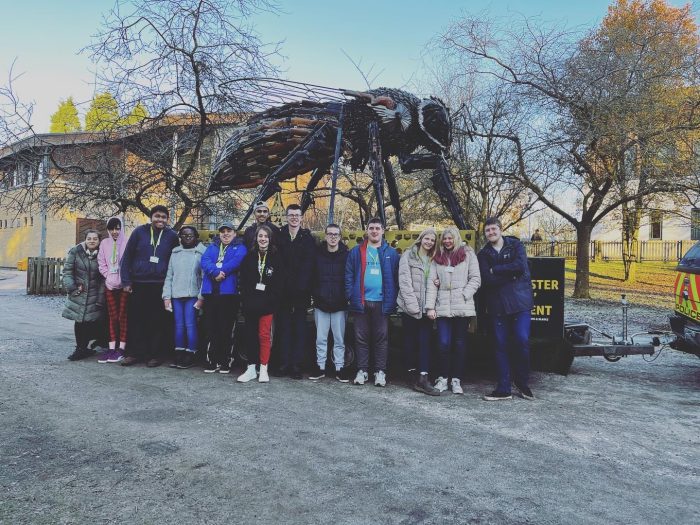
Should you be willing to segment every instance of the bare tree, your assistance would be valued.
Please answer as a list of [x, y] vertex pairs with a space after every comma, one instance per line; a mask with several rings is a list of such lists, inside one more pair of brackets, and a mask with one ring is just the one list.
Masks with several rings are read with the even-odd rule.
[[[696, 110], [700, 101], [695, 90], [686, 90], [683, 104], [684, 112], [647, 129], [637, 125], [631, 130], [623, 126], [642, 96], [648, 94], [646, 83], [650, 72], [643, 62], [615, 61], [614, 49], [608, 49], [592, 44], [592, 36], [551, 29], [527, 19], [520, 24], [497, 27], [493, 21], [480, 17], [462, 19], [451, 26], [441, 37], [442, 48], [448, 58], [477, 77], [507, 88], [528, 110], [530, 117], [521, 127], [508, 130], [484, 131], [472, 126], [471, 134], [486, 138], [500, 138], [511, 142], [519, 163], [517, 177], [541, 202], [570, 222], [577, 231], [577, 265], [574, 297], [589, 297], [589, 246], [593, 227], [613, 210], [640, 197], [675, 190], [675, 184], [666, 177], [650, 177], [640, 186], [638, 177], [624, 184], [625, 191], [620, 191], [624, 163], [634, 149], [641, 147], [649, 140], [697, 128], [700, 123]], [[528, 161], [534, 156], [539, 159], [540, 169], [528, 170]], [[620, 75], [620, 67], [625, 67], [626, 74]], [[655, 76], [665, 71], [656, 69]]]
[[276, 7], [265, 0], [120, 0], [107, 15], [92, 44], [83, 49], [94, 61], [97, 73], [96, 92], [112, 93], [125, 114], [138, 103], [147, 109], [149, 116], [129, 127], [119, 127], [111, 122], [102, 133], [78, 134], [73, 149], [63, 143], [60, 148], [45, 137], [33, 135], [43, 148], [41, 154], [49, 159], [51, 167], [40, 189], [25, 188], [23, 200], [35, 200], [37, 190], [47, 195], [49, 207], [59, 208], [67, 205], [77, 209], [110, 208], [110, 212], [137, 209], [146, 212], [154, 202], [165, 202], [173, 211], [177, 226], [185, 222], [195, 212], [204, 210], [213, 213], [223, 205], [222, 211], [230, 212], [240, 198], [232, 191], [223, 199], [208, 191], [209, 168], [228, 127], [240, 120], [250, 109], [250, 101], [222, 91], [220, 85], [229, 79], [276, 75], [269, 59], [278, 49], [276, 44], [269, 45], [262, 42], [253, 29], [251, 16], [261, 10], [272, 10]]

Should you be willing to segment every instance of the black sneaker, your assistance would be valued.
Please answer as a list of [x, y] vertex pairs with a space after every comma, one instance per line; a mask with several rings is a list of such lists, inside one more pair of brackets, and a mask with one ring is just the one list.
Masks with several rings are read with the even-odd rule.
[[182, 359], [182, 354], [186, 352], [183, 352], [185, 351], [179, 350], [175, 352], [175, 357], [173, 361], [169, 366], [171, 368], [180, 368], [180, 363]]
[[184, 354], [179, 361], [178, 368], [183, 369], [187, 369], [193, 366], [194, 362], [195, 352], [184, 352]]
[[204, 370], [205, 373], [215, 373], [219, 371], [221, 367], [218, 364], [214, 363], [207, 363], [207, 365]]
[[224, 364], [219, 367], [219, 373], [224, 374], [229, 374], [230, 372], [230, 368], [228, 364]]
[[521, 397], [524, 399], [529, 400], [535, 400], [535, 396], [534, 395], [529, 387], [523, 387], [517, 386], [518, 389]]
[[429, 379], [427, 374], [419, 374], [417, 379], [412, 386], [413, 390], [432, 396], [440, 396], [441, 392], [433, 387], [430, 383]]
[[343, 367], [343, 368], [335, 373], [335, 377], [339, 382], [344, 383], [349, 383], [351, 378], [351, 374], [348, 368], [347, 367]]
[[319, 380], [325, 377], [325, 370], [321, 369], [317, 364], [315, 364], [312, 369], [309, 375], [308, 379], [313, 380]]
[[75, 361], [79, 360], [95, 355], [96, 351], [86, 348], [77, 348], [77, 346], [72, 354], [68, 356], [67, 360]]
[[509, 393], [505, 393], [494, 391], [492, 393], [484, 395], [482, 399], [489, 401], [493, 401], [508, 400], [512, 399], [512, 395]]

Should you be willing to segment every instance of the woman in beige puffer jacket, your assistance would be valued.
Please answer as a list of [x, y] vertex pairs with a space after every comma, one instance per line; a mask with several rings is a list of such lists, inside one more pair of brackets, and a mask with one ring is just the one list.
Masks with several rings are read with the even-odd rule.
[[481, 283], [480, 271], [477, 258], [473, 249], [462, 242], [459, 230], [451, 226], [445, 230], [441, 237], [441, 244], [431, 266], [426, 297], [426, 308], [428, 317], [436, 319], [438, 334], [438, 347], [440, 358], [440, 371], [434, 387], [442, 392], [447, 390], [447, 378], [452, 377], [451, 386], [454, 394], [463, 394], [461, 382], [464, 372], [466, 349], [466, 338], [470, 317], [477, 315], [473, 298]]
[[409, 372], [415, 372], [414, 389], [429, 395], [440, 395], [429, 382], [428, 377], [433, 321], [427, 317], [425, 303], [429, 273], [437, 242], [437, 232], [432, 228], [428, 228], [421, 233], [415, 243], [402, 254], [399, 264], [399, 291], [397, 299], [398, 306], [402, 314], [402, 320], [404, 347], [404, 363]]

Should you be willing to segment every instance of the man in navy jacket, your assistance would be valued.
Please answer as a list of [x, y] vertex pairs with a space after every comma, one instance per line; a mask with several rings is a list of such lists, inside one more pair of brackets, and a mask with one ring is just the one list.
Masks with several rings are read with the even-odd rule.
[[147, 366], [154, 367], [160, 365], [166, 350], [165, 345], [164, 334], [172, 332], [168, 327], [169, 319], [163, 306], [162, 291], [172, 250], [180, 243], [177, 234], [167, 226], [169, 211], [165, 206], [157, 205], [150, 210], [151, 223], [137, 227], [132, 233], [127, 243], [121, 263], [120, 272], [124, 292], [131, 294], [128, 307], [129, 327], [129, 340], [126, 350], [126, 358], [121, 362], [122, 366], [130, 366], [141, 360], [147, 360]]
[[[488, 243], [479, 251], [478, 258], [482, 282], [481, 300], [485, 302], [486, 308], [494, 339], [498, 372], [498, 383], [496, 389], [483, 398], [490, 401], [511, 399], [511, 364], [509, 354], [512, 353], [514, 360], [514, 382], [524, 399], [535, 399], [528, 385], [529, 367], [529, 344], [531, 313], [533, 305], [532, 284], [524, 245], [514, 237], [504, 237], [501, 232], [501, 224], [498, 218], [490, 218], [485, 221], [484, 233]], [[510, 343], [512, 352], [507, 351]]]
[[345, 290], [349, 303], [349, 309], [353, 316], [358, 371], [353, 384], [363, 385], [368, 379], [368, 370], [370, 347], [374, 348], [374, 364], [375, 386], [386, 386], [386, 369], [388, 353], [388, 319], [390, 314], [396, 311], [396, 302], [398, 294], [398, 275], [399, 255], [383, 238], [384, 228], [380, 219], [372, 218], [367, 225], [367, 239], [352, 249], [349, 253], [345, 271]]

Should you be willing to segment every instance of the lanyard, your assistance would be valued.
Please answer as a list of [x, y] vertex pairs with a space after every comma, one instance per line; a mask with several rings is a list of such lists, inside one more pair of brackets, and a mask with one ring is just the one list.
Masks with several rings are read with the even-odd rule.
[[113, 245], [111, 261], [113, 265], [116, 265], [117, 261], [117, 242], [115, 241], [114, 240]]
[[219, 244], [219, 255], [217, 261], [219, 263], [223, 262], [225, 254], [230, 244], [225, 246], [225, 248], [223, 244]]
[[157, 248], [161, 240], [163, 230], [160, 231], [157, 242], [154, 242], [154, 237], [153, 228], [151, 225], [150, 232], [150, 243], [153, 247], [153, 254], [155, 257]]
[[367, 252], [367, 254], [369, 262], [373, 265], [375, 265], [379, 266], [379, 258], [378, 253], [375, 257], [370, 251], [368, 247]]
[[261, 259], [260, 254], [258, 254], [258, 272], [260, 276], [260, 281], [258, 282], [262, 282], [263, 278], [266, 261], [267, 251]]

